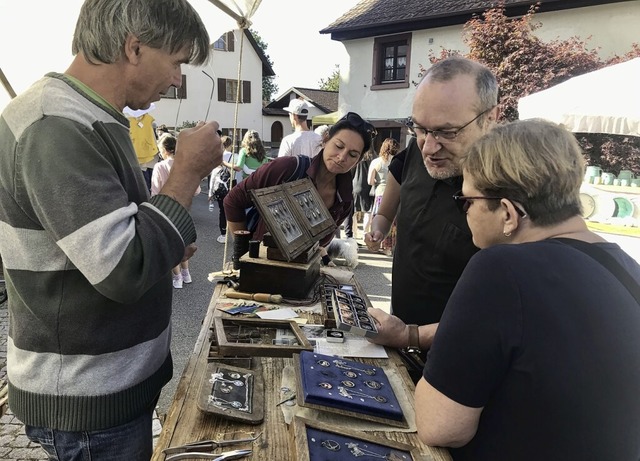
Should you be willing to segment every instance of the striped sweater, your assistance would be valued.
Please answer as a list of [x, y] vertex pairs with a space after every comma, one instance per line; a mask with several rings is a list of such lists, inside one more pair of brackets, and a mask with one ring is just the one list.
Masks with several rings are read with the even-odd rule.
[[62, 75], [50, 73], [9, 104], [0, 118], [0, 253], [3, 258], [9, 298], [9, 330], [7, 357], [10, 408], [25, 424], [69, 431], [98, 430], [126, 423], [150, 408], [162, 387], [171, 379], [170, 326], [172, 292], [170, 271], [182, 258], [185, 246], [195, 240], [195, 227], [186, 209], [168, 197], [159, 195], [150, 200], [129, 135], [128, 119]]

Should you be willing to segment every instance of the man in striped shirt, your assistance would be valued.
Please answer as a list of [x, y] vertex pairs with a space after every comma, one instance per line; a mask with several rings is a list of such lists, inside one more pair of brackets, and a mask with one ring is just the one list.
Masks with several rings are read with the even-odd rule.
[[180, 133], [175, 164], [164, 188], [151, 200], [129, 136], [129, 125], [122, 108], [145, 109], [171, 87], [181, 85], [181, 63], [204, 64], [209, 57], [209, 38], [201, 19], [186, 0], [86, 0], [81, 10], [73, 40], [74, 61], [64, 74], [49, 73], [7, 106], [0, 119], [0, 251], [4, 260], [9, 298], [10, 327], [7, 351], [10, 408], [25, 424], [28, 437], [41, 445], [53, 460], [149, 460], [152, 448], [151, 415], [162, 386], [171, 379], [170, 326], [172, 290], [170, 269], [195, 251], [196, 228], [188, 212], [194, 191], [202, 178], [221, 162], [222, 150], [216, 122], [203, 123]]

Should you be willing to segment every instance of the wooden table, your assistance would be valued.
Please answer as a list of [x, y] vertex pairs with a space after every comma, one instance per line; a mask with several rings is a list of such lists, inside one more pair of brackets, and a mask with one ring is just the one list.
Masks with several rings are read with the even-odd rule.
[[[161, 452], [164, 448], [177, 446], [196, 441], [223, 438], [245, 438], [249, 435], [261, 433], [260, 437], [252, 443], [235, 445], [215, 451], [222, 451], [247, 448], [253, 449], [253, 453], [241, 460], [282, 461], [297, 460], [293, 431], [285, 422], [281, 407], [276, 406], [280, 398], [281, 372], [286, 365], [292, 365], [294, 359], [266, 357], [253, 359], [260, 361], [264, 380], [264, 422], [259, 425], [241, 423], [201, 412], [197, 407], [200, 385], [207, 365], [210, 346], [210, 329], [214, 316], [222, 314], [215, 309], [217, 303], [225, 299], [222, 294], [226, 289], [225, 285], [217, 284], [193, 352], [184, 370], [168, 413], [152, 459], [154, 461], [164, 461], [165, 455]], [[391, 430], [370, 433], [392, 440], [404, 443], [418, 448], [424, 460], [443, 461], [451, 461], [447, 450], [425, 446], [419, 441], [416, 433], [402, 432]], [[390, 353], [390, 359], [362, 360], [375, 366], [390, 367], [397, 367], [408, 390], [412, 391], [414, 387], [397, 354]]]

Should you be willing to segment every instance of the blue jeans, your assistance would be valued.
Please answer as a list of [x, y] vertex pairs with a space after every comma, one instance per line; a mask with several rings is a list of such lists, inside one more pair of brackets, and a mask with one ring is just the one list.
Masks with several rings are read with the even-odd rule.
[[149, 461], [152, 455], [152, 409], [136, 419], [123, 425], [103, 430], [88, 432], [69, 432], [31, 426], [25, 426], [26, 435], [33, 442], [40, 444], [48, 455], [50, 461]]

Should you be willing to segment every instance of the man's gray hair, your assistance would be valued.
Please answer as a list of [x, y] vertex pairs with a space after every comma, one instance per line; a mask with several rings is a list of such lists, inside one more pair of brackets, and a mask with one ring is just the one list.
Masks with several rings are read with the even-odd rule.
[[144, 45], [174, 53], [187, 46], [190, 50], [189, 62], [198, 66], [208, 61], [210, 40], [207, 31], [198, 14], [187, 0], [86, 0], [81, 9], [74, 34], [72, 45], [73, 54], [83, 53], [88, 62], [95, 64], [116, 62], [122, 57], [124, 44], [129, 34], [137, 37]]
[[476, 89], [478, 94], [480, 105], [477, 109], [480, 111], [487, 110], [497, 105], [499, 87], [495, 76], [487, 67], [475, 61], [459, 56], [452, 56], [437, 62], [426, 71], [423, 80], [429, 79], [433, 81], [446, 82], [451, 80], [459, 75], [471, 75], [475, 77], [476, 81]]

